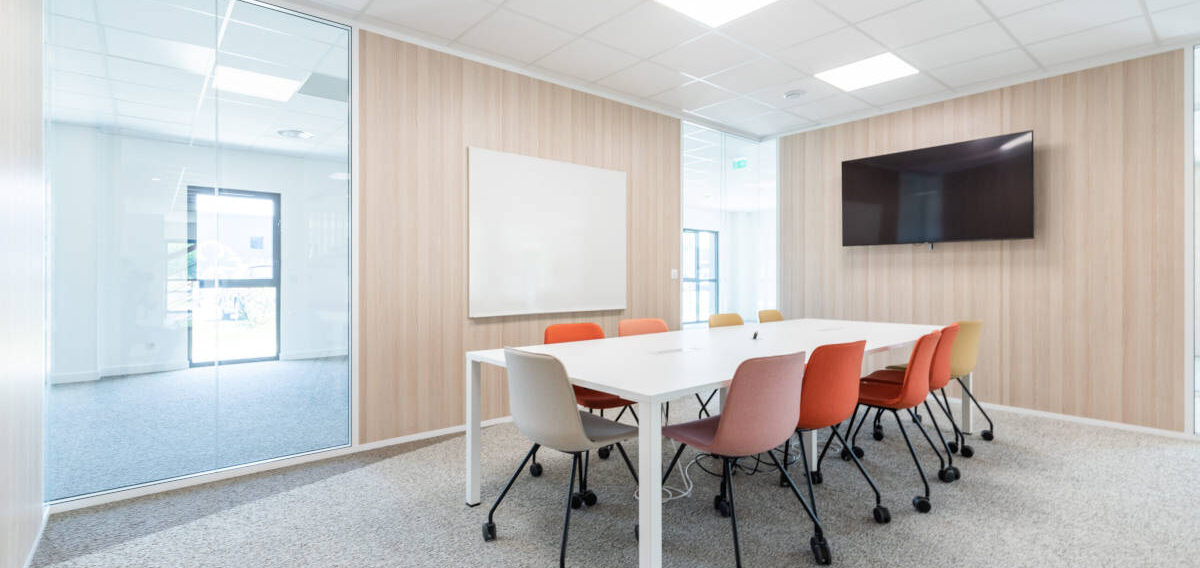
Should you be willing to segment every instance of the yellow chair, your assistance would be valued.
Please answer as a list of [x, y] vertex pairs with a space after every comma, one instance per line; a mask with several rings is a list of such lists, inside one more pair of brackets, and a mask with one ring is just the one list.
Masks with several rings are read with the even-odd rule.
[[758, 318], [760, 323], [764, 323], [782, 321], [784, 320], [782, 313], [778, 310], [774, 309], [758, 310]]
[[710, 328], [716, 327], [737, 326], [743, 325], [744, 321], [740, 315], [736, 313], [723, 313], [721, 314], [713, 314], [709, 316], [708, 324]]

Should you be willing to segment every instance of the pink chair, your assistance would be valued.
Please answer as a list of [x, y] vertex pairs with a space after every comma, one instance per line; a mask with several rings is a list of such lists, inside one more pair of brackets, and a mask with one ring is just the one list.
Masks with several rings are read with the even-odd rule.
[[740, 547], [732, 482], [732, 472], [738, 459], [765, 453], [771, 458], [814, 524], [814, 533], [809, 542], [818, 564], [830, 564], [830, 551], [815, 512], [804, 499], [790, 476], [771, 450], [788, 440], [796, 427], [799, 416], [805, 353], [796, 354], [752, 359], [742, 362], [731, 382], [723, 411], [719, 415], [663, 428], [663, 434], [680, 445], [664, 475], [664, 483], [677, 462], [684, 448], [688, 446], [721, 459], [723, 466], [720, 494], [714, 498], [714, 508], [731, 519], [737, 566], [741, 566]]

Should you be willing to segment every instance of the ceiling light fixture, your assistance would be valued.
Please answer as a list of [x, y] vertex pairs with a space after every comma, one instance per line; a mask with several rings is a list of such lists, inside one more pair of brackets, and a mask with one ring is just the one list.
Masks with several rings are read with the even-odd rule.
[[794, 99], [802, 97], [806, 95], [808, 91], [801, 89], [794, 89], [788, 91], [783, 94], [783, 98], [788, 99]]
[[655, 0], [659, 3], [707, 25], [714, 28], [753, 12], [777, 1], [778, 0], [740, 0], [736, 1], [722, 0]]
[[303, 82], [227, 66], [216, 66], [213, 77], [213, 86], [217, 90], [281, 102], [285, 102], [291, 99], [301, 86]]
[[815, 77], [847, 92], [886, 82], [907, 76], [918, 74], [918, 70], [891, 53], [887, 52], [873, 57], [815, 74]]
[[309, 139], [314, 138], [315, 135], [306, 131], [298, 129], [282, 129], [277, 131], [278, 135], [285, 138], [308, 140]]

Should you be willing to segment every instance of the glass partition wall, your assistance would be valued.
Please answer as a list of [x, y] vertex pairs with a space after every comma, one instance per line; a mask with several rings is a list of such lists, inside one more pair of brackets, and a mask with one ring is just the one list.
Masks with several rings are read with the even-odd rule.
[[705, 325], [711, 313], [737, 312], [747, 321], [756, 321], [758, 309], [777, 308], [777, 144], [775, 140], [756, 142], [685, 122], [682, 129], [683, 158], [681, 264], [681, 320], [684, 325]]
[[47, 162], [51, 222], [49, 375], [46, 439], [46, 499], [51, 502], [350, 443], [350, 29], [245, 0], [46, 0]]

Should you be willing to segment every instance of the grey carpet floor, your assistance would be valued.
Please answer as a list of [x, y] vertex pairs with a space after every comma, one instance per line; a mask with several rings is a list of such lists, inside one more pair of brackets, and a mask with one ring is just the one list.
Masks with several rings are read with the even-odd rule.
[[[523, 474], [498, 513], [498, 540], [484, 544], [479, 533], [488, 507], [529, 445], [510, 424], [484, 430], [484, 505], [476, 509], [463, 506], [463, 440], [460, 436], [363, 453], [51, 517], [33, 566], [98, 567], [552, 566], [556, 564], [569, 457], [544, 451], [545, 476], [535, 479]], [[975, 458], [956, 460], [964, 477], [951, 485], [932, 480], [933, 512], [919, 515], [909, 503], [920, 483], [894, 422], [887, 421], [885, 441], [862, 440], [867, 467], [874, 473], [892, 513], [892, 523], [878, 526], [870, 518], [873, 497], [851, 464], [835, 458], [825, 464], [825, 483], [817, 488], [818, 504], [837, 566], [947, 566], [1200, 566], [1200, 443], [999, 411], [996, 441], [973, 440]], [[735, 486], [745, 566], [812, 566], [808, 543], [811, 527], [790, 492], [777, 486], [776, 474], [737, 475]], [[571, 566], [636, 566], [636, 544], [631, 530], [637, 513], [631, 479], [615, 453], [612, 460], [593, 460], [591, 484], [601, 500], [597, 506], [573, 513], [567, 563]], [[733, 566], [730, 524], [711, 509], [718, 481], [693, 467], [694, 495], [664, 505], [664, 554], [667, 567]], [[926, 445], [919, 453], [931, 469], [937, 463]], [[671, 411], [677, 419], [694, 412], [677, 403]]]
[[329, 358], [235, 364], [101, 379], [97, 381], [55, 385], [48, 388], [46, 444], [46, 499], [53, 500], [346, 444], [349, 440], [349, 370], [346, 356]]

